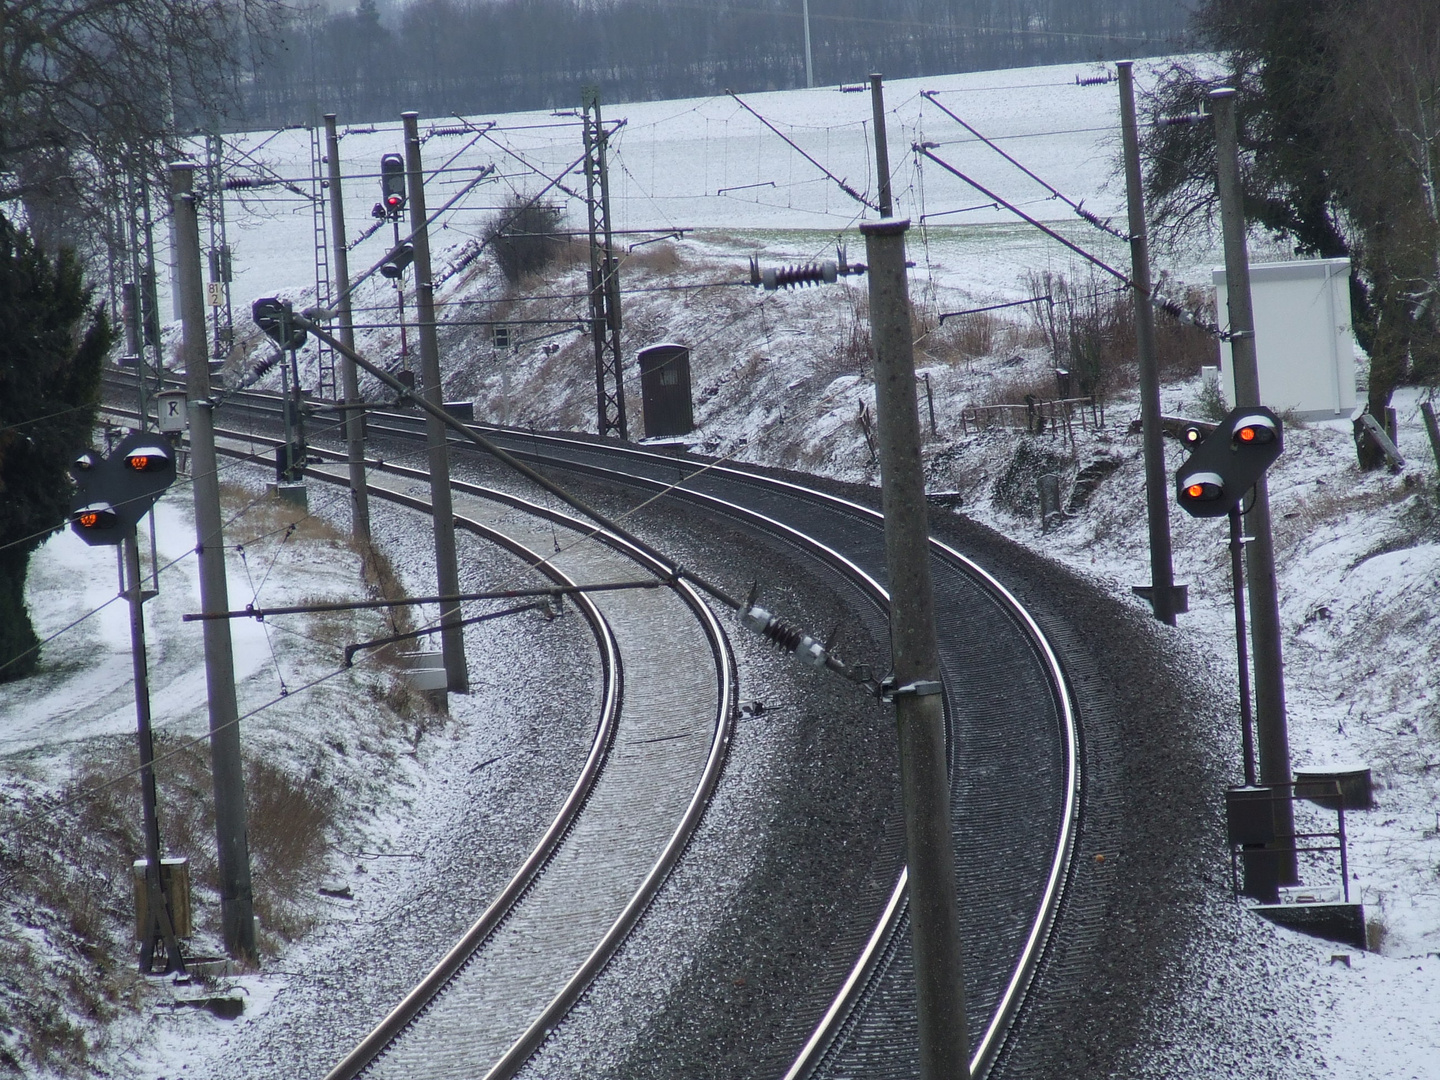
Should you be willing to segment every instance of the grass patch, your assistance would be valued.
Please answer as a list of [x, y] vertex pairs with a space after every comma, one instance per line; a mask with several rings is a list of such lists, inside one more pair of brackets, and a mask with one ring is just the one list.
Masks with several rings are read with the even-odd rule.
[[[131, 864], [145, 852], [135, 736], [127, 733], [86, 740], [59, 766], [24, 760], [8, 762], [0, 792], [0, 893], [6, 901], [0, 921], [0, 1074], [92, 1076], [108, 1061], [110, 1024], [122, 1013], [153, 1007], [154, 1000], [137, 968]], [[317, 886], [329, 869], [330, 855], [347, 817], [329, 777], [336, 752], [259, 727], [246, 738], [244, 766], [252, 878], [263, 951], [272, 952], [313, 926]], [[188, 955], [219, 954], [222, 948], [210, 749], [207, 741], [160, 728], [155, 734], [158, 816], [164, 854], [186, 856], [190, 862], [194, 935], [183, 945]], [[238, 484], [225, 489], [231, 543], [255, 544], [251, 564], [263, 549], [266, 566], [282, 544], [281, 565], [354, 557], [371, 594], [394, 599], [404, 594], [394, 568], [380, 552], [355, 544], [316, 516]], [[415, 702], [384, 656], [354, 681], [362, 694], [368, 688], [379, 707], [355, 713], [366, 732], [353, 740], [347, 727], [335, 726], [336, 738], [355, 742], [366, 756], [336, 769], [343, 775], [374, 771], [396, 755], [390, 739], [408, 732], [383, 705], [393, 698], [397, 711], [419, 715], [422, 732], [431, 712], [423, 697]], [[360, 638], [410, 630], [414, 619], [408, 608], [395, 608], [383, 623], [370, 613], [342, 612], [311, 616], [305, 634], [337, 648]], [[314, 707], [350, 710], [330, 689], [313, 691], [329, 703]], [[57, 788], [41, 786], [55, 775], [66, 781]]]

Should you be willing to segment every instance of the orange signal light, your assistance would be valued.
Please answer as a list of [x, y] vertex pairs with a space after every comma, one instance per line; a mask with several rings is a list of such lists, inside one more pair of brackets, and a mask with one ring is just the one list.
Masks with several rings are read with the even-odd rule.
[[135, 448], [125, 456], [124, 462], [127, 469], [139, 473], [161, 472], [167, 469], [171, 462], [169, 455], [160, 447], [151, 445], [143, 445]]
[[1244, 427], [1238, 433], [1239, 439], [1243, 442], [1251, 442], [1255, 441], [1256, 435], [1256, 430], [1252, 427]]
[[1205, 492], [1204, 486], [1199, 484], [1193, 484], [1186, 488], [1186, 494], [1192, 498], [1199, 499]]
[[115, 529], [121, 523], [113, 507], [106, 503], [93, 503], [74, 512], [72, 519], [84, 533], [98, 533]]

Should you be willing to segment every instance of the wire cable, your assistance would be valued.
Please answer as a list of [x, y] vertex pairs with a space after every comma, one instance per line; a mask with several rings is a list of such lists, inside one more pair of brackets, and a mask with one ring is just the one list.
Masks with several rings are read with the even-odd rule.
[[1130, 236], [1117, 230], [1106, 221], [1102, 221], [1094, 212], [1084, 209], [1083, 202], [1075, 202], [1055, 187], [1044, 180], [951, 110], [934, 99], [929, 91], [924, 91], [921, 95], [987, 146], [1067, 205], [1081, 218], [1097, 228], [1127, 243], [1131, 240]]
[[1147, 292], [1128, 276], [1021, 210], [1014, 204], [997, 195], [933, 153], [928, 143], [916, 143], [912, 148], [955, 176], [998, 203], [1087, 261], [1115, 278], [1157, 309], [1193, 326], [1220, 340], [1227, 341], [1231, 339], [1231, 333], [1205, 321], [1198, 313], [1188, 311], [1172, 301], [1167, 301], [1157, 296], [1153, 287]]
[[878, 205], [872, 202], [849, 185], [847, 181], [835, 175], [792, 140], [732, 91], [726, 92], [743, 108], [829, 178], [849, 196], [871, 210], [879, 211]]

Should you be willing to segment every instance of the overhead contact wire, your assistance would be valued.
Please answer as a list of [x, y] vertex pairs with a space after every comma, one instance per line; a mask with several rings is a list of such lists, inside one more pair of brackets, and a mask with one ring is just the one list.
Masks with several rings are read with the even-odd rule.
[[1083, 201], [1078, 203], [1050, 184], [1001, 148], [954, 112], [934, 99], [932, 91], [922, 91], [921, 95], [987, 146], [1067, 205], [1081, 218], [1097, 228], [1127, 243], [1131, 240], [1130, 236], [1101, 221], [1096, 214], [1083, 208]]
[[878, 212], [878, 206], [856, 190], [845, 180], [837, 176], [813, 157], [732, 91], [727, 91], [731, 97], [743, 108], [829, 178], [848, 195], [865, 206]]

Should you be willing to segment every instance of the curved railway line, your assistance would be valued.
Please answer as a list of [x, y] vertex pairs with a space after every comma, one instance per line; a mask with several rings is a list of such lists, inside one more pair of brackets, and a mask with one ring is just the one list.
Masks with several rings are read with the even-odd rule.
[[[986, 1075], [1006, 1047], [1045, 951], [1072, 865], [1081, 785], [1078, 722], [1062, 663], [1035, 620], [993, 576], [953, 547], [934, 541], [932, 554], [952, 762], [952, 805], [964, 939], [971, 944], [965, 973], [976, 1077]], [[632, 510], [637, 491], [650, 503], [643, 512], [695, 527], [745, 531], [817, 563], [844, 582], [854, 608], [884, 611], [883, 524], [874, 509], [759, 471], [579, 437], [485, 428], [486, 435], [515, 455]], [[833, 932], [845, 961], [805, 999], [788, 1002], [772, 1050], [753, 1054], [754, 1076], [913, 1076], [913, 990], [905, 918], [903, 833], [890, 828], [875, 857], [893, 867], [890, 886], [880, 895], [857, 898], [854, 911]], [[523, 498], [523, 484], [463, 443], [451, 441], [454, 469], [484, 483], [455, 482], [457, 525], [492, 530], [519, 512], [570, 526], [574, 523]], [[453, 971], [504, 923], [503, 911], [482, 931], [471, 930], [433, 974], [332, 1077], [356, 1075], [398, 1031], [415, 1029], [470, 1010], [481, 998], [456, 996], [468, 1006], [429, 1005], [429, 984], [454, 985]], [[611, 955], [646, 903], [636, 898], [562, 993], [553, 994], [488, 1075], [509, 1075], [524, 1064]], [[403, 457], [424, 437], [417, 417], [380, 412], [368, 419], [370, 446]], [[734, 690], [725, 682], [723, 637], [716, 623], [709, 631], [717, 678], [709, 768], [720, 769]], [[249, 426], [276, 430], [279, 410], [266, 395], [238, 394], [232, 414]], [[414, 1075], [416, 1062], [435, 1059], [403, 1039], [364, 1075]], [[376, 461], [370, 463], [377, 496], [416, 499], [394, 485], [425, 474]], [[685, 843], [679, 828], [648, 877], [657, 886]], [[706, 605], [694, 594], [683, 600], [697, 626], [715, 622]], [[706, 781], [701, 780], [684, 812], [692, 827], [703, 811]], [[617, 765], [614, 747], [605, 759], [598, 736], [592, 760], [602, 778]], [[344, 484], [343, 471], [319, 463], [308, 474]], [[253, 446], [279, 442], [253, 431], [229, 433]], [[516, 875], [511, 890], [542, 892]], [[311, 448], [325, 462], [342, 459], [335, 451]], [[558, 857], [538, 849], [526, 866]], [[625, 705], [630, 706], [629, 658], [625, 658]], [[730, 578], [742, 578], [754, 569], [728, 568]], [[579, 829], [557, 823], [546, 836]], [[413, 1063], [388, 1072], [386, 1061]]]

